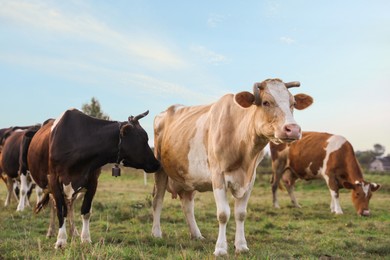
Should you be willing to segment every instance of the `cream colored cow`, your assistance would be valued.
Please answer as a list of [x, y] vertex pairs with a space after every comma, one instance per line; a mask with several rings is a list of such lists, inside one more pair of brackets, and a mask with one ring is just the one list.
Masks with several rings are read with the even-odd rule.
[[194, 197], [195, 191], [213, 191], [217, 208], [217, 216], [219, 223], [219, 232], [214, 254], [218, 256], [227, 254], [226, 226], [230, 216], [230, 209], [227, 197], [227, 191], [231, 192], [235, 199], [234, 215], [236, 222], [235, 248], [237, 253], [248, 251], [244, 230], [244, 223], [247, 205], [254, 182], [256, 168], [263, 156], [263, 150], [269, 141], [277, 143], [287, 143], [301, 138], [301, 130], [293, 117], [293, 109], [303, 109], [311, 105], [313, 101], [311, 97], [304, 94], [292, 96], [287, 88], [299, 86], [299, 82], [284, 83], [278, 79], [270, 79], [254, 85], [254, 93], [244, 91], [237, 94], [227, 94], [214, 103], [209, 105], [188, 107], [175, 105], [170, 107], [156, 117], [154, 122], [155, 138], [155, 157], [160, 160], [162, 167], [155, 175], [155, 186], [153, 204], [153, 221], [152, 236], [161, 237], [160, 218], [165, 190], [169, 191], [173, 197], [179, 195], [192, 238], [203, 238], [194, 217]]

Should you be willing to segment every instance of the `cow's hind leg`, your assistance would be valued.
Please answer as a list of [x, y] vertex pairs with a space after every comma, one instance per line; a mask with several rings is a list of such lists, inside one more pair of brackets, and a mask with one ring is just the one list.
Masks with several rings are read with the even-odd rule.
[[46, 237], [50, 237], [54, 236], [55, 228], [55, 219], [56, 209], [54, 199], [55, 198], [51, 197], [49, 202], [50, 212], [50, 221], [48, 229], [46, 236]]
[[94, 178], [90, 181], [89, 186], [84, 196], [83, 202], [81, 208], [82, 223], [81, 240], [82, 243], [91, 243], [90, 228], [89, 230], [90, 224], [91, 210], [92, 202], [96, 192], [97, 187], [97, 183], [98, 175], [97, 173]]
[[21, 173], [20, 176], [21, 185], [20, 192], [20, 197], [19, 202], [17, 207], [17, 211], [23, 211], [26, 206], [30, 206], [29, 203], [29, 201], [27, 195], [29, 187], [28, 182], [28, 177], [26, 173]]
[[161, 169], [155, 173], [155, 183], [153, 193], [153, 219], [152, 236], [157, 237], [162, 237], [161, 227], [160, 222], [162, 207], [168, 180], [168, 177], [166, 173]]
[[179, 194], [181, 200], [181, 204], [183, 212], [184, 212], [191, 236], [192, 239], [204, 239], [197, 225], [194, 213], [194, 199], [195, 191], [184, 191]]
[[55, 203], [56, 204], [57, 216], [59, 223], [59, 229], [55, 246], [56, 249], [65, 247], [67, 242], [66, 220], [67, 214], [67, 206], [59, 183], [55, 176], [51, 175], [49, 175], [49, 184], [54, 197]]

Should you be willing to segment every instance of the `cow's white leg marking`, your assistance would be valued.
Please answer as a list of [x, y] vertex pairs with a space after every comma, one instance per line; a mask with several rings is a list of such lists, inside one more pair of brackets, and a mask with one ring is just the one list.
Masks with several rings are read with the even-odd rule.
[[88, 214], [82, 215], [82, 224], [81, 241], [82, 243], [85, 242], [91, 243], [92, 242], [91, 240], [89, 226], [90, 219], [91, 213], [86, 213]]
[[23, 211], [25, 206], [25, 200], [27, 192], [27, 176], [23, 175], [25, 174], [20, 174], [21, 187], [20, 188], [20, 199], [17, 207], [17, 211]]
[[194, 210], [194, 192], [185, 192], [181, 198], [180, 197], [181, 201], [182, 209], [185, 215], [186, 219], [188, 225], [190, 230], [191, 238], [196, 239], [202, 239], [204, 238], [201, 233], [198, 227], [195, 219]]
[[43, 195], [43, 191], [42, 188], [40, 188], [37, 184], [35, 188], [36, 196], [36, 204], [38, 204], [40, 200], [41, 200]]
[[217, 256], [227, 255], [228, 251], [227, 252], [228, 248], [226, 236], [226, 229], [227, 223], [230, 217], [230, 209], [227, 197], [227, 193], [225, 189], [224, 188], [220, 189], [214, 189], [213, 192], [215, 198], [217, 209], [217, 215], [219, 223], [219, 230], [218, 237], [215, 248], [214, 255]]
[[59, 228], [59, 230], [56, 243], [55, 244], [55, 249], [62, 248], [66, 246], [67, 240], [66, 223], [66, 218], [64, 218], [64, 221], [62, 227]]
[[335, 191], [331, 190], [330, 191], [332, 200], [331, 203], [331, 211], [335, 213], [336, 214], [343, 214], [343, 212], [340, 205], [338, 195]]

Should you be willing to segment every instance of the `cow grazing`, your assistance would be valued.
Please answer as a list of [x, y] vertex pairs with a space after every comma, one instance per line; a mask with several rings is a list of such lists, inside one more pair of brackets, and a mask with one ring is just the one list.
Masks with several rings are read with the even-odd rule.
[[[28, 192], [32, 189], [33, 185], [28, 175], [27, 169], [24, 167], [20, 167], [20, 163], [22, 154], [22, 142], [25, 134], [27, 130], [23, 130], [19, 129], [12, 132], [5, 140], [2, 150], [2, 167], [7, 176], [7, 197], [5, 202], [5, 206], [9, 206], [12, 194], [16, 195], [14, 191], [14, 181], [20, 177], [22, 184], [20, 190], [20, 197], [18, 205], [17, 210], [20, 211], [24, 209], [25, 205], [29, 205], [28, 196]], [[31, 128], [38, 127], [39, 126], [34, 126]]]
[[[55, 247], [64, 247], [67, 241], [66, 222], [68, 211], [68, 205], [72, 206], [73, 202], [79, 193], [85, 193], [81, 208], [82, 221], [81, 242], [91, 242], [89, 226], [91, 204], [96, 191], [101, 167], [108, 163], [118, 163], [122, 162], [124, 166], [142, 169], [148, 172], [156, 172], [160, 166], [148, 144], [148, 135], [140, 125], [138, 120], [147, 115], [149, 111], [135, 117], [129, 117], [128, 122], [122, 122], [102, 120], [90, 117], [77, 110], [66, 110], [63, 115], [56, 120], [51, 127], [49, 141], [49, 161], [48, 190], [53, 196], [55, 201], [59, 223], [59, 230]], [[49, 201], [46, 194], [38, 208]]]
[[362, 171], [357, 160], [352, 146], [344, 137], [328, 133], [312, 132], [303, 132], [302, 139], [290, 144], [270, 144], [273, 173], [272, 187], [274, 207], [279, 208], [279, 204], [277, 198], [277, 190], [281, 178], [291, 198], [292, 203], [297, 207], [300, 207], [293, 192], [294, 184], [297, 179], [302, 179], [309, 180], [319, 178], [325, 179], [331, 195], [331, 202], [330, 207], [332, 212], [336, 214], [342, 214], [343, 212], [340, 206], [339, 199], [339, 188], [351, 189], [352, 193], [352, 201], [358, 214], [362, 216], [370, 216], [368, 204], [373, 192], [379, 189], [380, 185], [375, 183], [371, 183], [364, 180]]
[[311, 97], [304, 94], [292, 96], [287, 88], [299, 86], [299, 82], [285, 83], [278, 79], [270, 79], [254, 85], [254, 94], [245, 91], [237, 94], [227, 94], [211, 105], [187, 107], [181, 106], [172, 106], [156, 117], [154, 122], [155, 140], [155, 156], [160, 160], [162, 167], [155, 175], [155, 182], [153, 204], [153, 219], [152, 236], [161, 237], [160, 219], [163, 200], [166, 188], [175, 197], [179, 195], [190, 232], [192, 238], [203, 238], [196, 223], [194, 213], [194, 199], [195, 191], [213, 191], [217, 208], [217, 218], [219, 222], [219, 232], [214, 254], [218, 256], [227, 254], [226, 226], [230, 216], [230, 210], [227, 195], [229, 189], [235, 199], [235, 205], [234, 214], [236, 222], [236, 230], [235, 243], [236, 252], [249, 251], [244, 232], [244, 223], [249, 196], [255, 180], [255, 171], [264, 154], [263, 150], [269, 141], [280, 143], [290, 142], [299, 139], [301, 135], [301, 129], [294, 119], [292, 113], [294, 108], [303, 109], [309, 106], [313, 101]]

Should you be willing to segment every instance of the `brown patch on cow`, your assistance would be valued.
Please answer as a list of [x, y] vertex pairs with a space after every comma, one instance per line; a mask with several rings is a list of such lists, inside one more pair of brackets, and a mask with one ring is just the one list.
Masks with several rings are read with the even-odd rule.
[[276, 161], [279, 157], [279, 153], [285, 150], [288, 146], [289, 145], [285, 143], [281, 144], [275, 144], [271, 142], [270, 141], [270, 145], [271, 157], [272, 161]]

